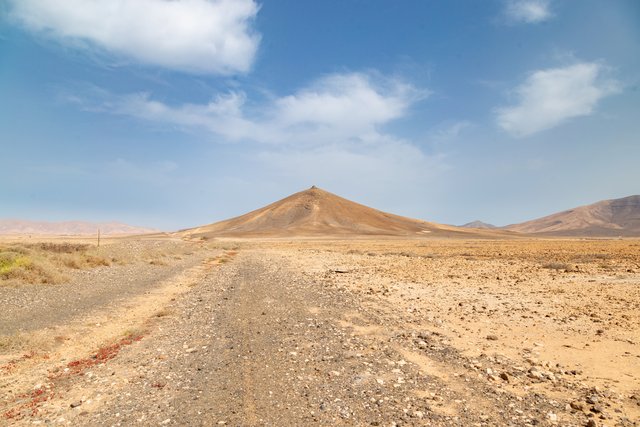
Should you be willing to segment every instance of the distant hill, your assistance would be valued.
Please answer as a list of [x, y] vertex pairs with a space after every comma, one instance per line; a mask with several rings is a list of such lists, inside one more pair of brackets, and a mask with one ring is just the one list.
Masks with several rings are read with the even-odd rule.
[[33, 221], [13, 219], [0, 219], [0, 235], [95, 235], [99, 228], [102, 235], [120, 235], [143, 234], [156, 232], [158, 231], [150, 228], [139, 227], [117, 222], [112, 222], [96, 223], [81, 221], [48, 222], [44, 221]]
[[508, 225], [502, 229], [518, 232], [566, 236], [604, 237], [627, 236], [640, 236], [640, 195], [634, 195], [624, 198], [601, 201], [593, 204], [579, 207], [518, 224]]
[[316, 187], [312, 187], [264, 207], [235, 218], [179, 232], [182, 236], [205, 237], [230, 236], [237, 237], [281, 237], [314, 236], [318, 237], [331, 236], [343, 237], [352, 236], [411, 236], [415, 237], [436, 236], [456, 236], [473, 237], [479, 230], [471, 230], [408, 218], [380, 211], [351, 201]]
[[460, 226], [460, 227], [467, 228], [488, 229], [493, 229], [497, 228], [496, 226], [488, 223], [483, 222], [479, 220], [477, 220], [465, 224]]

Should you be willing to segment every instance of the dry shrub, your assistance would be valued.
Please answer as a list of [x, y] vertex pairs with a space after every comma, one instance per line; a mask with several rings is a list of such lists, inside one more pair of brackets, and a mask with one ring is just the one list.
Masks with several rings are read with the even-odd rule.
[[64, 242], [66, 243], [59, 243], [44, 242], [40, 243], [35, 243], [26, 246], [28, 247], [47, 252], [54, 253], [58, 253], [71, 254], [75, 253], [86, 252], [91, 245], [85, 244], [79, 244]]
[[107, 258], [99, 256], [91, 255], [86, 255], [84, 259], [84, 262], [87, 267], [91, 268], [103, 266], [109, 266], [111, 265], [111, 261]]
[[85, 269], [110, 265], [110, 259], [89, 253], [90, 246], [85, 244], [61, 243], [48, 243], [16, 244], [0, 246], [0, 283], [17, 284], [23, 283], [38, 284], [54, 284], [63, 282], [68, 279], [63, 273], [64, 269]]

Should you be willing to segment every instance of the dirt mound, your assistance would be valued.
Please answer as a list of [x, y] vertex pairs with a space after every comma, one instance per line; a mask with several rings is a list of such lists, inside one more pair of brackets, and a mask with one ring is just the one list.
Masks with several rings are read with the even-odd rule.
[[308, 236], [413, 236], [448, 235], [452, 236], [459, 235], [469, 237], [473, 235], [473, 231], [404, 217], [383, 212], [348, 200], [314, 186], [307, 190], [295, 194], [262, 208], [238, 217], [212, 224], [180, 232], [182, 235], [196, 237], [200, 236], [209, 237], [219, 236], [240, 237], [285, 237]]
[[525, 233], [541, 233], [551, 235], [557, 235], [595, 237], [600, 236], [604, 237], [623, 236], [640, 236], [640, 194], [623, 198], [602, 201], [589, 205], [579, 207], [537, 219], [504, 227], [507, 230]]

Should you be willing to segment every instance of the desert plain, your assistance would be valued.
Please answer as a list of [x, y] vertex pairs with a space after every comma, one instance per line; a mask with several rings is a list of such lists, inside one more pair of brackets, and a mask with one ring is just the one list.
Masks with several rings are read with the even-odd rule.
[[166, 235], [141, 237], [107, 238], [98, 249], [94, 238], [5, 238], [0, 242], [3, 252], [15, 250], [45, 266], [36, 277], [2, 274], [0, 300], [0, 425], [261, 425], [284, 426], [328, 425], [381, 426], [638, 426], [640, 418], [640, 239], [460, 238], [348, 238], [213, 239]]

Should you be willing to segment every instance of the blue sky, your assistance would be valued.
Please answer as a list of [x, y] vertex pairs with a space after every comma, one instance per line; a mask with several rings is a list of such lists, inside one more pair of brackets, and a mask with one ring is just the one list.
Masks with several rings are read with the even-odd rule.
[[153, 0], [0, 0], [0, 180], [0, 217], [45, 220], [116, 220], [170, 230], [213, 222], [251, 210], [313, 185], [385, 211], [438, 222], [459, 224], [478, 219], [501, 225], [523, 221], [582, 204], [640, 193], [640, 3], [634, 0], [351, 1]]

